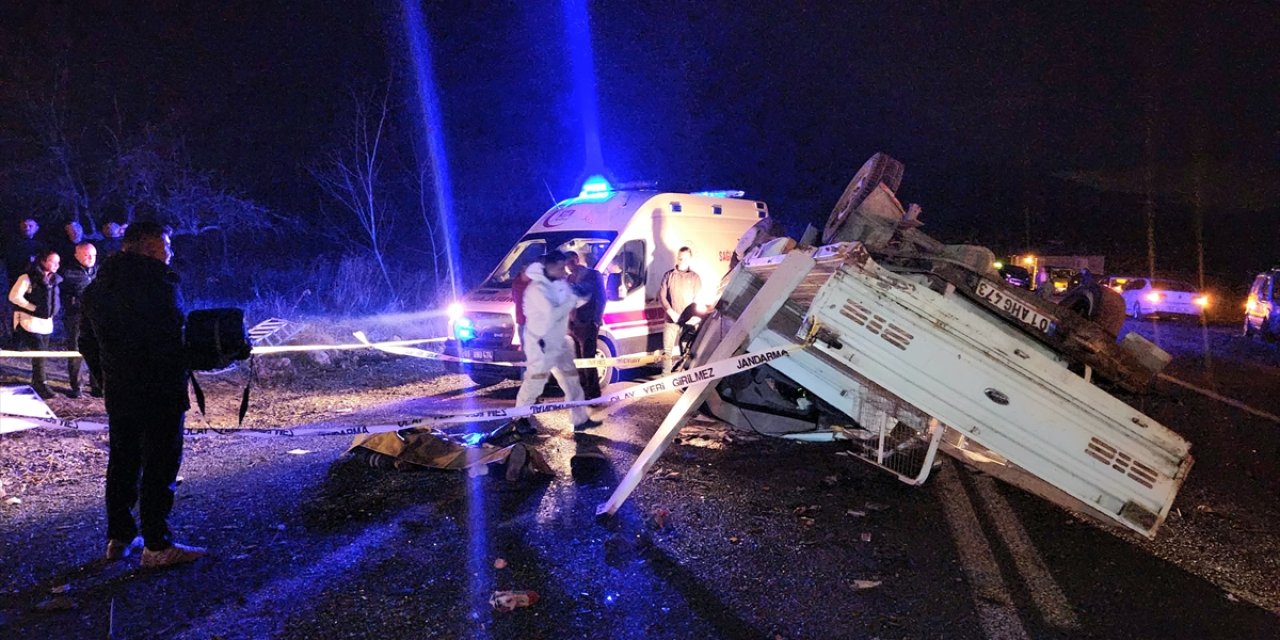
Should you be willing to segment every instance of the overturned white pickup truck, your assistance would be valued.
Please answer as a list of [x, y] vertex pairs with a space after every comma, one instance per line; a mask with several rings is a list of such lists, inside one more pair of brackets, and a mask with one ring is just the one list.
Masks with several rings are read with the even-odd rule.
[[720, 302], [697, 336], [688, 363], [694, 367], [737, 353], [797, 345], [807, 346], [759, 368], [721, 380], [713, 387], [689, 387], [615, 494], [599, 511], [613, 513], [689, 416], [703, 405], [732, 426], [782, 437], [850, 440], [857, 456], [916, 485], [926, 480], [938, 450], [1063, 506], [1153, 537], [1168, 513], [1193, 461], [1187, 441], [1095, 384], [1142, 391], [1170, 358], [1134, 333], [1118, 344], [1114, 333], [1071, 310], [1007, 286], [993, 271], [990, 252], [982, 248], [944, 246], [918, 231], [918, 208], [904, 209], [894, 196], [902, 166], [879, 154], [860, 170], [829, 220], [822, 247], [799, 247], [787, 238], [770, 240], [726, 277]]

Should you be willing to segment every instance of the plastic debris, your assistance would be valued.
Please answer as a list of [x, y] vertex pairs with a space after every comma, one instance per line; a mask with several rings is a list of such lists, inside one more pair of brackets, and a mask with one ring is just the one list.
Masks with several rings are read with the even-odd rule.
[[297, 455], [304, 455], [312, 452], [309, 450], [298, 448], [287, 451], [288, 454]]
[[498, 558], [494, 560], [493, 565], [494, 568], [499, 570], [504, 569], [509, 565], [506, 560], [502, 558]]
[[872, 539], [872, 534], [869, 532], [862, 532], [860, 535], [860, 540], [863, 542], [870, 542]]
[[651, 520], [655, 529], [661, 530], [665, 528], [671, 513], [667, 509], [659, 507], [654, 509], [651, 514]]
[[539, 599], [537, 592], [525, 590], [519, 590], [517, 591], [495, 591], [490, 599], [490, 604], [496, 611], [503, 612], [510, 612], [517, 608], [529, 607], [537, 603]]
[[16, 497], [11, 497], [5, 500], [5, 504], [10, 505], [18, 505], [22, 503], [21, 499], [15, 496]]
[[852, 517], [865, 517], [867, 512], [860, 510], [855, 510], [851, 509], [846, 511], [846, 515]]
[[869, 589], [879, 587], [882, 583], [882, 581], [876, 580], [865, 580], [859, 579], [854, 581], [853, 588], [860, 590]]

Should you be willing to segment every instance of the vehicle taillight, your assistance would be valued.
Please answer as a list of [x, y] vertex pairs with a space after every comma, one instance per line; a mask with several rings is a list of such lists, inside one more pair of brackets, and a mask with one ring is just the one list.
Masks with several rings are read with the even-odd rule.
[[1201, 307], [1207, 307], [1209, 304], [1209, 300], [1208, 296], [1197, 296], [1194, 301], [1197, 305]]
[[1154, 291], [1149, 293], [1145, 297], [1148, 301], [1155, 302], [1160, 302], [1163, 298], [1163, 292]]

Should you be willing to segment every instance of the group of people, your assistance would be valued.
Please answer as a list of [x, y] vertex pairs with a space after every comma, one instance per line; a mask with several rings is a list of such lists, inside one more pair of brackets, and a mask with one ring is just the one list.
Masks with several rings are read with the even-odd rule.
[[[602, 392], [597, 367], [576, 367], [574, 358], [595, 358], [606, 300], [604, 275], [589, 266], [594, 257], [588, 249], [580, 253], [553, 250], [527, 266], [511, 283], [518, 334], [526, 359], [524, 375], [516, 400], [516, 407], [533, 405], [542, 393], [550, 377], [554, 377], [570, 402], [598, 398]], [[702, 289], [700, 276], [691, 269], [692, 249], [682, 246], [677, 253], [675, 267], [664, 274], [659, 290], [659, 299], [665, 314], [663, 341], [667, 356], [675, 356], [681, 313], [694, 302]], [[572, 407], [569, 414], [576, 433], [602, 425], [591, 417], [585, 407]], [[515, 421], [516, 432], [530, 436], [538, 431], [526, 417]], [[663, 373], [671, 373], [672, 359], [667, 357]]]
[[[13, 308], [12, 325], [5, 323], [0, 337], [18, 349], [41, 351], [49, 349], [57, 320], [61, 319], [66, 350], [76, 351], [84, 292], [96, 277], [98, 260], [122, 250], [124, 228], [116, 222], [103, 223], [101, 239], [88, 240], [79, 221], [69, 220], [62, 225], [61, 233], [44, 243], [38, 235], [40, 225], [32, 218], [23, 218], [17, 225], [17, 235], [4, 247], [3, 274], [8, 290], [7, 300]], [[37, 358], [32, 361], [31, 385], [41, 397], [47, 399], [54, 395], [47, 382], [44, 358]], [[82, 358], [68, 358], [69, 397], [81, 397]], [[101, 383], [90, 371], [90, 395], [102, 397]]]
[[[107, 540], [105, 558], [110, 561], [122, 559], [141, 548], [141, 566], [155, 568], [191, 562], [205, 555], [206, 549], [176, 543], [168, 526], [182, 454], [185, 413], [189, 408], [187, 363], [184, 336], [185, 321], [176, 273], [169, 267], [172, 251], [168, 228], [145, 220], [127, 226], [105, 223], [102, 239], [87, 240], [80, 224], [71, 220], [62, 227], [65, 235], [46, 244], [37, 239], [38, 223], [30, 218], [19, 221], [19, 235], [3, 249], [5, 271], [14, 275], [8, 298], [13, 308], [13, 341], [24, 350], [46, 350], [60, 312], [68, 350], [78, 351], [83, 357], [69, 359], [70, 397], [79, 397], [82, 361], [88, 365], [91, 395], [103, 398], [108, 417], [109, 447], [106, 484]], [[52, 397], [45, 375], [44, 358], [32, 358], [32, 386], [45, 399]]]

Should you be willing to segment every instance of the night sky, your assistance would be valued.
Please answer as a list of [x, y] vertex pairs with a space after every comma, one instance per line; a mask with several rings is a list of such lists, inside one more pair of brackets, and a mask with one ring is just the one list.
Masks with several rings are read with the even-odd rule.
[[[1275, 50], [1280, 38], [1280, 7], [1264, 2], [903, 3], [588, 2], [604, 160], [611, 174], [622, 180], [654, 180], [667, 189], [739, 188], [764, 201], [797, 234], [809, 221], [821, 225], [847, 180], [870, 154], [885, 150], [908, 167], [900, 198], [923, 205], [927, 231], [948, 242], [980, 242], [996, 249], [1104, 253], [1121, 264], [1146, 259], [1145, 183], [1154, 191], [1160, 269], [1194, 269], [1194, 216], [1204, 219], [1208, 271], [1230, 280], [1279, 260], [1280, 221], [1280, 77]], [[350, 93], [392, 87], [394, 148], [388, 166], [408, 166], [420, 131], [400, 4], [393, 2], [130, 2], [5, 2], [0, 43], [0, 161], [0, 202], [11, 213], [45, 206], [24, 187], [22, 167], [41, 158], [24, 107], [63, 78], [68, 116], [85, 157], [108, 143], [108, 129], [161, 126], [182, 136], [194, 163], [217, 174], [226, 185], [289, 216], [321, 225], [334, 215], [308, 173], [350, 113]], [[534, 0], [508, 3], [423, 3], [463, 243], [474, 244], [472, 280], [552, 201], [575, 193], [584, 170], [582, 119], [575, 100], [562, 2]]]

